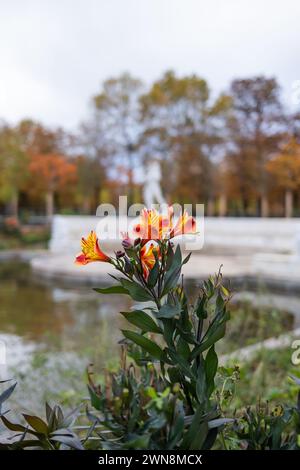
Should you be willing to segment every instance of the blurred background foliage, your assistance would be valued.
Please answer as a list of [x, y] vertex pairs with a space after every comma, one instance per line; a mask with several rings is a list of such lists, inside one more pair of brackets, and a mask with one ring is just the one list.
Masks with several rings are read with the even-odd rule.
[[142, 198], [141, 190], [145, 165], [152, 157], [160, 159], [163, 173], [162, 187], [168, 201], [184, 203], [205, 203], [207, 215], [253, 216], [291, 216], [299, 214], [300, 162], [300, 113], [289, 114], [283, 104], [279, 85], [276, 79], [262, 76], [234, 80], [221, 95], [215, 96], [204, 79], [195, 75], [179, 76], [168, 70], [161, 78], [147, 87], [138, 79], [127, 73], [107, 80], [92, 98], [89, 118], [79, 126], [76, 132], [70, 133], [61, 128], [50, 128], [27, 118], [14, 126], [2, 121], [0, 127], [0, 214], [20, 220], [36, 216], [46, 216], [48, 220], [54, 212], [69, 214], [94, 214], [98, 204], [102, 202], [118, 203], [118, 195], [127, 194], [130, 202], [140, 202]]

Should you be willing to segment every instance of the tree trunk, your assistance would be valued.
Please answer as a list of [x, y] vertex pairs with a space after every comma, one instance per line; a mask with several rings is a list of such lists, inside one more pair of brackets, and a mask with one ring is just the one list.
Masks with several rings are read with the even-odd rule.
[[134, 201], [132, 200], [134, 199], [133, 194], [133, 185], [134, 187], [133, 180], [133, 168], [134, 170], [133, 163], [133, 155], [131, 151], [128, 151], [128, 161], [129, 165], [128, 174], [128, 189], [127, 193], [128, 199], [128, 206], [130, 206], [132, 205]]
[[269, 204], [266, 196], [264, 194], [261, 199], [261, 217], [268, 217], [269, 215]]
[[209, 199], [207, 205], [207, 216], [213, 216], [214, 214], [214, 203], [213, 199]]
[[46, 216], [49, 222], [51, 221], [54, 213], [54, 194], [51, 190], [46, 193]]
[[16, 192], [13, 196], [11, 200], [10, 207], [10, 211], [12, 216], [13, 216], [18, 220], [19, 213], [18, 212], [18, 205], [19, 201], [18, 192]]
[[87, 197], [85, 197], [82, 206], [83, 214], [90, 214], [90, 207], [91, 209], [90, 199]]
[[222, 217], [226, 216], [227, 212], [227, 198], [225, 194], [221, 194], [219, 200], [219, 216]]
[[286, 190], [285, 195], [285, 217], [287, 218], [291, 218], [293, 215], [293, 194], [291, 190]]

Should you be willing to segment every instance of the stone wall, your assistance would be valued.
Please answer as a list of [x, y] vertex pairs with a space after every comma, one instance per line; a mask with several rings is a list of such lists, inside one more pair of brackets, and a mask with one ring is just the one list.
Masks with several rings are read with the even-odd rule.
[[[213, 218], [207, 217], [204, 221], [204, 246], [203, 251], [209, 253], [243, 254], [260, 253], [282, 253], [291, 254], [300, 253], [300, 219], [267, 218]], [[57, 215], [53, 217], [52, 234], [49, 246], [51, 253], [75, 253], [80, 250], [80, 237], [87, 235], [91, 229], [95, 230], [101, 218], [93, 216], [65, 216]], [[105, 226], [101, 232], [101, 239], [108, 238], [102, 242], [107, 249], [116, 249], [120, 244], [118, 237], [114, 237], [117, 220], [111, 217], [106, 219]], [[124, 216], [121, 222], [121, 227], [127, 220]]]

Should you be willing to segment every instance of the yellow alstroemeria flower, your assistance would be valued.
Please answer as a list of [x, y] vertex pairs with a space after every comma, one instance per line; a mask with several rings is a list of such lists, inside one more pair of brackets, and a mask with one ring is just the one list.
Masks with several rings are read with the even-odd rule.
[[157, 244], [149, 242], [142, 247], [140, 253], [140, 258], [143, 271], [143, 276], [145, 280], [147, 280], [149, 276], [149, 274], [151, 270], [154, 266], [156, 261], [155, 254], [156, 253], [158, 253], [159, 249], [157, 245]]
[[186, 211], [182, 214], [174, 225], [173, 220], [174, 212], [172, 207], [169, 207], [167, 215], [159, 214], [157, 210], [153, 209], [144, 209], [142, 210], [139, 223], [134, 228], [134, 233], [146, 243], [150, 240], [161, 240], [167, 238], [172, 238], [179, 235], [196, 233], [196, 222], [194, 218], [188, 215]]
[[91, 262], [99, 261], [106, 262], [110, 262], [111, 258], [104, 253], [100, 248], [96, 234], [94, 231], [91, 231], [87, 238], [82, 237], [81, 242], [82, 253], [81, 253], [76, 257], [75, 262], [76, 264], [85, 265]]

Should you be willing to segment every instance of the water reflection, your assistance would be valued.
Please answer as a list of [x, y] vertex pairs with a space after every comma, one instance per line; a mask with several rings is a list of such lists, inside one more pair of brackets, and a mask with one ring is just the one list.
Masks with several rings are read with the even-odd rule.
[[[86, 392], [84, 375], [87, 365], [92, 361], [95, 365], [95, 370], [98, 374], [106, 366], [116, 365], [119, 353], [118, 340], [121, 339], [120, 327], [124, 326], [125, 321], [118, 311], [130, 309], [130, 300], [125, 296], [105, 296], [97, 294], [88, 286], [71, 288], [60, 283], [45, 284], [42, 280], [32, 276], [29, 266], [22, 263], [0, 263], [0, 343], [6, 347], [6, 365], [0, 364], [0, 378], [14, 377], [19, 381], [19, 387], [13, 397], [16, 407], [33, 412], [40, 412], [45, 401], [50, 399], [61, 402], [84, 396]], [[254, 293], [239, 289], [239, 293], [234, 294], [231, 319], [228, 326], [225, 340], [218, 344], [218, 350], [221, 354], [230, 352], [270, 337], [275, 337], [299, 325], [300, 302], [296, 297], [276, 295], [263, 291]], [[188, 283], [187, 288], [189, 296], [194, 299], [201, 283], [196, 281]]]
[[[37, 349], [43, 348], [48, 351], [71, 351], [89, 356], [92, 361], [104, 361], [116, 354], [116, 344], [120, 336], [119, 329], [122, 320], [118, 312], [123, 309], [130, 308], [129, 301], [126, 297], [113, 296], [107, 297], [97, 294], [87, 287], [72, 289], [57, 285], [44, 285], [32, 277], [29, 267], [22, 264], [11, 263], [0, 265], [0, 332], [7, 343], [9, 337], [14, 338], [19, 337], [23, 339], [24, 344], [35, 344]], [[8, 356], [14, 355], [14, 346], [7, 351]], [[8, 361], [15, 363], [14, 357], [8, 357]]]

